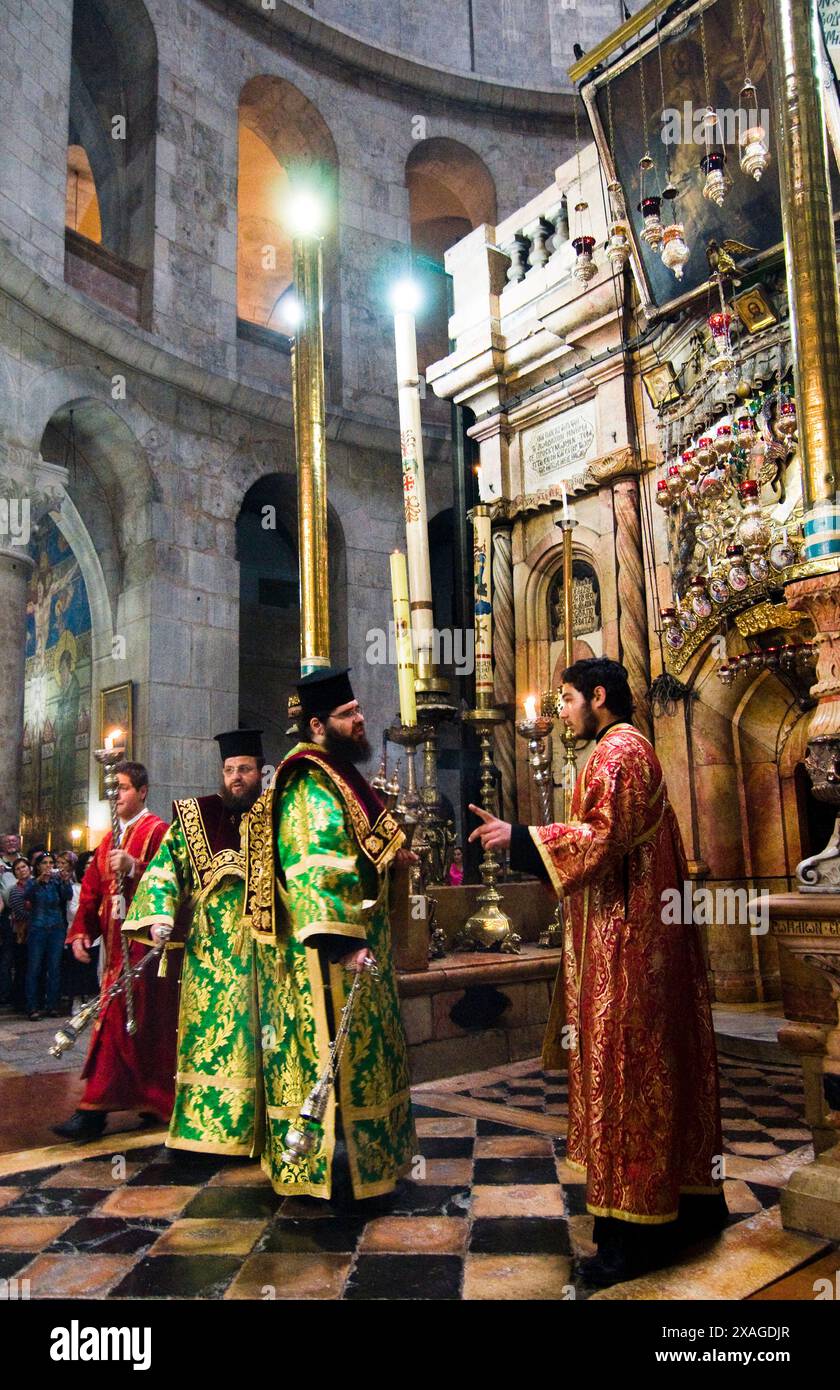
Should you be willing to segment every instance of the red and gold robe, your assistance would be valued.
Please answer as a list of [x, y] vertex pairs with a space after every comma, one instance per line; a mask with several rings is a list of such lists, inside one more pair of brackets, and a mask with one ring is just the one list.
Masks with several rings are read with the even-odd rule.
[[[96, 1020], [82, 1076], [88, 1081], [79, 1107], [87, 1111], [134, 1110], [153, 1112], [167, 1120], [174, 1102], [178, 996], [178, 970], [170, 967], [161, 979], [154, 964], [134, 981], [133, 994], [137, 1031], [130, 1035], [126, 1030], [125, 995], [121, 994], [108, 1002]], [[117, 978], [123, 966], [120, 923], [114, 918], [112, 898], [116, 885], [108, 863], [112, 847], [112, 832], [107, 832], [85, 871], [76, 915], [68, 934], [68, 941], [86, 936], [93, 942], [101, 933], [104, 958], [101, 987], [106, 990]], [[147, 811], [127, 828], [120, 847], [135, 859], [136, 873], [122, 882], [127, 911], [144, 870], [156, 852], [167, 829], [167, 823]], [[148, 948], [135, 941], [130, 946], [131, 964], [136, 964]]]
[[681, 900], [688, 871], [678, 825], [667, 796], [662, 770], [651, 743], [631, 725], [623, 722], [607, 728], [588, 760], [575, 786], [570, 822], [529, 829], [554, 888], [564, 899], [565, 933], [563, 962], [544, 1050], [546, 1064], [556, 1066], [568, 1058], [569, 1086], [568, 1163], [585, 1171], [587, 1208], [592, 1214], [646, 1223], [663, 1223], [677, 1217], [680, 1192], [718, 1192], [722, 1148], [716, 1051], [703, 952], [696, 924], [663, 924], [663, 891], [678, 887]]

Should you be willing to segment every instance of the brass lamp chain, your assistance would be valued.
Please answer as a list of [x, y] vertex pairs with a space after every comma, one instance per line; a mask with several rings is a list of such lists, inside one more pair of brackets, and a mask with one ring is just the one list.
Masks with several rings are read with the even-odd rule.
[[[711, 113], [712, 109], [710, 89], [710, 81], [705, 26], [705, 14], [701, 10], [700, 19], [700, 32], [705, 94], [707, 113]], [[705, 123], [705, 142], [708, 155], [711, 147], [711, 132], [713, 123], [708, 118]]]
[[744, 74], [745, 74], [744, 83], [745, 87], [752, 85], [749, 72], [747, 39], [744, 13], [743, 0], [737, 0], [739, 25], [743, 52]]

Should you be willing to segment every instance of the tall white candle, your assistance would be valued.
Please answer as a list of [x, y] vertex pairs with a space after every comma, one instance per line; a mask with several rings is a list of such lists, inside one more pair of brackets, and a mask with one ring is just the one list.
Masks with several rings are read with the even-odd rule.
[[428, 528], [415, 324], [414, 313], [404, 309], [396, 309], [394, 316], [399, 415], [407, 557], [412, 629], [418, 672], [422, 672], [431, 661], [433, 620], [432, 592], [428, 535]]

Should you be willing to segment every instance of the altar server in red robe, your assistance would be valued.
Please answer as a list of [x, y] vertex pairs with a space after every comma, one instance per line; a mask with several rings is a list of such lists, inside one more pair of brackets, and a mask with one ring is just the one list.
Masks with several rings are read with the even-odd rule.
[[693, 922], [673, 924], [674, 888], [682, 895], [688, 871], [678, 825], [667, 795], [662, 769], [652, 745], [631, 723], [633, 703], [624, 667], [604, 657], [577, 662], [563, 673], [561, 718], [576, 736], [595, 740], [595, 746], [575, 785], [569, 823], [535, 827], [512, 826], [473, 806], [482, 823], [469, 837], [497, 849], [510, 847], [511, 867], [544, 877], [564, 900], [565, 946], [543, 1054], [547, 1067], [568, 1067], [569, 1109], [567, 1162], [585, 1173], [587, 1210], [595, 1215], [596, 1256], [583, 1263], [583, 1277], [596, 1285], [620, 1282], [670, 1261], [680, 1246], [696, 1236], [719, 1231], [728, 1219], [720, 1181], [722, 1145], [715, 1041], [700, 932]]
[[[104, 1132], [108, 1111], [139, 1111], [144, 1118], [168, 1122], [174, 1099], [177, 1036], [178, 970], [170, 965], [161, 978], [154, 963], [133, 982], [134, 1012], [137, 1026], [134, 1034], [127, 1033], [125, 995], [121, 993], [107, 1003], [93, 1025], [93, 1033], [82, 1075], [88, 1081], [79, 1107], [68, 1120], [53, 1129], [60, 1136], [77, 1140], [97, 1138]], [[123, 967], [120, 918], [114, 907], [118, 875], [122, 873], [123, 921], [143, 872], [156, 852], [168, 825], [147, 809], [148, 775], [143, 764], [125, 761], [115, 768], [119, 791], [116, 805], [122, 832], [115, 847], [110, 829], [92, 857], [83, 879], [78, 908], [67, 938], [78, 961], [87, 962], [90, 947], [101, 934], [104, 955], [103, 992], [117, 979]], [[138, 942], [130, 944], [130, 959], [133, 966], [148, 949]]]

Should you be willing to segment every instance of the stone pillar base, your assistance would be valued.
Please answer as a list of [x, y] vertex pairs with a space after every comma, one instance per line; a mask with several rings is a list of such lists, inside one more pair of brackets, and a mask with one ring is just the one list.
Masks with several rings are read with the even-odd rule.
[[783, 1227], [814, 1234], [830, 1240], [840, 1241], [840, 1142], [821, 1155], [812, 1162], [795, 1171], [780, 1196]]

